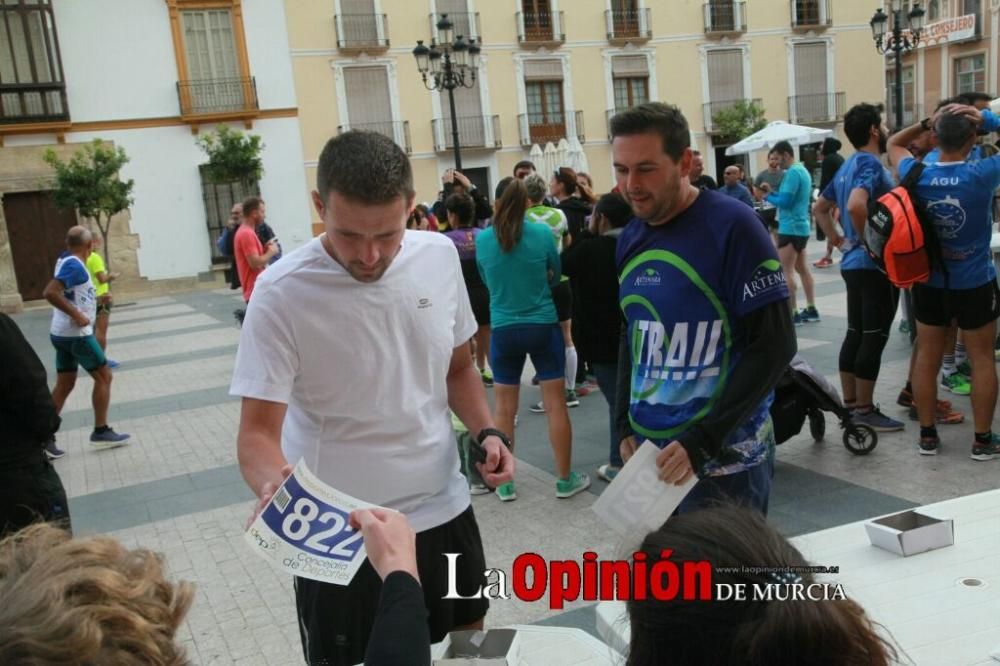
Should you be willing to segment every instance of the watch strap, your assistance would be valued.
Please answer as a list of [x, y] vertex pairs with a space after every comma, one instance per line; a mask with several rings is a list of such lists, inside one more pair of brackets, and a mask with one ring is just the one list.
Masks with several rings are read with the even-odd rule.
[[476, 440], [481, 445], [485, 439], [490, 436], [497, 436], [509, 449], [511, 446], [511, 442], [509, 437], [501, 431], [495, 428], [483, 428], [478, 434]]

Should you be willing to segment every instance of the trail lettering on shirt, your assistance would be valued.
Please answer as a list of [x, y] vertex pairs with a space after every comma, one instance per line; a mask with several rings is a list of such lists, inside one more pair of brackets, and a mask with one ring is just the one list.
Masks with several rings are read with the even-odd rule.
[[669, 338], [663, 324], [654, 320], [639, 320], [635, 322], [633, 346], [636, 366], [646, 367], [645, 377], [650, 379], [693, 380], [703, 377], [717, 377], [720, 373], [717, 356], [718, 346], [724, 325], [721, 319], [707, 321], [691, 322], [676, 322]]

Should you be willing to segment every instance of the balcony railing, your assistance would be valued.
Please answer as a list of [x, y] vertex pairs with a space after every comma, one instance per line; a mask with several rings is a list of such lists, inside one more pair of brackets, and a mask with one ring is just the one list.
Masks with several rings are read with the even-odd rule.
[[742, 0], [725, 0], [721, 1], [717, 0], [703, 4], [705, 34], [716, 34], [741, 33], [746, 31], [746, 2]]
[[337, 36], [337, 48], [343, 51], [380, 50], [389, 48], [388, 23], [386, 14], [339, 14], [334, 16]]
[[652, 35], [650, 25], [650, 8], [641, 8], [636, 10], [606, 10], [606, 27], [608, 40], [614, 42], [642, 41], [650, 39]]
[[255, 80], [252, 76], [248, 79], [240, 78], [212, 79], [178, 82], [177, 87], [182, 116], [196, 116], [248, 112], [256, 112], [259, 108]]
[[[495, 149], [502, 147], [500, 131], [500, 123], [498, 114], [490, 116], [468, 116], [456, 118], [460, 148], [474, 148]], [[450, 118], [432, 119], [432, 130], [434, 138], [435, 151], [442, 152], [450, 150], [454, 147], [452, 122]]]
[[789, 122], [798, 123], [821, 122], [836, 122], [843, 116], [846, 110], [846, 95], [843, 91], [834, 93], [801, 95], [793, 96], [788, 98]]
[[831, 5], [829, 0], [790, 0], [791, 18], [791, 28], [796, 29], [815, 29], [828, 27], [832, 24]]
[[350, 130], [356, 130], [369, 131], [379, 133], [392, 139], [409, 154], [412, 153], [409, 125], [409, 121], [382, 121], [384, 122], [364, 123], [351, 123], [338, 126], [337, 131], [339, 135]]
[[[708, 102], [703, 104], [703, 119], [705, 131], [710, 134], [718, 134], [721, 130], [716, 126], [715, 117], [721, 112], [728, 110], [738, 103], [747, 101], [743, 99], [738, 99], [734, 100], [721, 100]], [[756, 98], [749, 101], [759, 108], [763, 106], [762, 99]]]
[[585, 142], [583, 111], [564, 110], [560, 113], [553, 114], [533, 113], [522, 114], [518, 116], [521, 146], [528, 146], [538, 144], [543, 146], [547, 143], [557, 143], [561, 140], [574, 136], [582, 143]]
[[36, 84], [0, 84], [0, 124], [41, 123], [48, 122], [69, 121], [69, 114], [64, 83], [38, 83]]
[[518, 35], [518, 42], [523, 45], [529, 45], [533, 46], [542, 45], [556, 46], [565, 42], [566, 38], [564, 30], [563, 11], [553, 12], [516, 12]]
[[[462, 36], [467, 43], [471, 39], [479, 39], [481, 35], [479, 12], [455, 12], [446, 14], [453, 25], [453, 33], [455, 37]], [[442, 41], [436, 26], [444, 14], [438, 13], [431, 13], [429, 16], [431, 33], [439, 43]]]

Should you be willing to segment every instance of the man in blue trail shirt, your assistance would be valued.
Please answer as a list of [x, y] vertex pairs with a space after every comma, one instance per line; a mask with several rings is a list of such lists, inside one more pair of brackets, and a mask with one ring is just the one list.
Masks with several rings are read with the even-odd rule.
[[766, 512], [773, 472], [774, 433], [769, 414], [773, 387], [797, 349], [787, 303], [788, 293], [773, 244], [752, 209], [717, 192], [695, 188], [690, 181], [692, 158], [687, 121], [676, 107], [650, 102], [615, 116], [611, 121], [612, 145], [617, 184], [636, 215], [620, 236], [617, 248], [621, 306], [627, 322], [619, 348], [617, 420], [623, 458], [627, 460], [645, 438], [662, 449], [656, 458], [662, 481], [681, 485], [694, 474], [700, 479], [678, 509], [682, 512], [695, 510], [723, 497]]
[[1000, 314], [1000, 295], [990, 249], [993, 193], [1000, 184], [1000, 156], [974, 161], [966, 161], [976, 137], [976, 127], [983, 124], [983, 116], [973, 106], [949, 105], [938, 111], [932, 119], [927, 119], [894, 135], [889, 142], [890, 157], [902, 180], [916, 163], [907, 147], [921, 134], [933, 128], [941, 154], [937, 162], [927, 164], [916, 186], [917, 195], [932, 221], [941, 249], [943, 266], [934, 266], [928, 283], [915, 285], [912, 291], [919, 343], [914, 371], [913, 387], [921, 429], [918, 450], [921, 455], [936, 455], [940, 444], [934, 422], [937, 382], [947, 331], [954, 319], [963, 334], [972, 372], [972, 405], [974, 428], [971, 458], [977, 461], [988, 461], [1000, 454], [1000, 438], [992, 432], [992, 421], [996, 406], [998, 385], [993, 352], [997, 318]]
[[[837, 171], [814, 206], [814, 214], [820, 227], [842, 250], [841, 273], [847, 292], [847, 332], [840, 351], [839, 366], [844, 405], [854, 411], [853, 420], [870, 426], [879, 432], [902, 431], [904, 424], [883, 414], [874, 403], [874, 388], [880, 370], [882, 352], [888, 339], [898, 303], [899, 293], [868, 255], [861, 241], [867, 217], [867, 205], [894, 187], [891, 175], [881, 163], [880, 156], [885, 152], [887, 136], [879, 110], [871, 104], [859, 104], [848, 111], [844, 118], [844, 130], [856, 151]], [[835, 207], [839, 207], [843, 236], [835, 228], [831, 213]]]

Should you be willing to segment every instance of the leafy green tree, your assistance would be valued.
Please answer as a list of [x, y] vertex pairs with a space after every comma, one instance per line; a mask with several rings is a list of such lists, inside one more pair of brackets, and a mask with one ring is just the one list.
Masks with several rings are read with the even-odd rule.
[[762, 129], [767, 125], [764, 108], [759, 104], [750, 100], [741, 100], [715, 113], [713, 117], [713, 126], [721, 135], [734, 142], [741, 140]]
[[206, 166], [206, 172], [210, 180], [215, 183], [229, 183], [238, 182], [246, 188], [250, 188], [262, 178], [264, 173], [261, 155], [264, 145], [260, 136], [246, 134], [221, 124], [214, 132], [200, 135], [195, 143], [208, 155], [209, 160]]
[[55, 205], [61, 209], [75, 209], [79, 216], [96, 224], [102, 235], [104, 257], [107, 269], [111, 270], [109, 239], [111, 219], [116, 215], [129, 209], [134, 202], [131, 194], [135, 183], [132, 179], [124, 181], [119, 178], [120, 169], [130, 160], [121, 146], [114, 148], [96, 139], [76, 152], [68, 162], [62, 161], [52, 149], [47, 149], [42, 158], [56, 171], [56, 187], [53, 193]]

